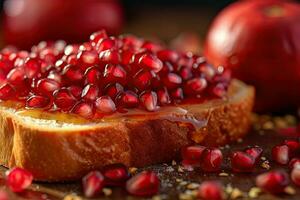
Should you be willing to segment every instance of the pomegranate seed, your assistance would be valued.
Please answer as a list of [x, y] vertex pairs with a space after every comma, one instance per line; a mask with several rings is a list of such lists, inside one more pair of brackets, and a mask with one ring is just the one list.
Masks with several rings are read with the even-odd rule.
[[75, 44], [71, 45], [67, 45], [65, 48], [64, 53], [66, 55], [77, 54], [79, 49], [79, 45], [73, 45]]
[[177, 88], [170, 93], [171, 97], [175, 100], [180, 100], [184, 98], [183, 92], [182, 88]]
[[158, 44], [148, 41], [145, 41], [142, 46], [141, 48], [147, 49], [148, 51], [153, 52], [157, 52], [163, 48]]
[[197, 69], [196, 67], [197, 72], [200, 72], [200, 75], [204, 75], [205, 78], [209, 80], [213, 80], [212, 79], [215, 75], [216, 73], [213, 67], [210, 66], [205, 63], [203, 64], [198, 65]]
[[134, 176], [130, 179], [128, 180], [126, 184], [126, 191], [132, 195], [139, 196], [152, 196], [158, 193], [160, 182], [159, 178], [157, 176], [154, 172], [148, 171], [144, 171]]
[[91, 42], [95, 44], [99, 43], [102, 39], [107, 38], [108, 36], [105, 30], [101, 30], [97, 32], [96, 32], [92, 34], [91, 33], [90, 40]]
[[82, 64], [87, 66], [91, 66], [97, 64], [99, 60], [98, 57], [98, 53], [95, 51], [82, 51], [77, 54], [77, 58], [80, 62]]
[[116, 47], [116, 41], [111, 38], [105, 38], [103, 39], [97, 43], [96, 47], [99, 52]]
[[92, 67], [88, 68], [85, 72], [84, 75], [86, 79], [86, 82], [89, 83], [97, 84], [99, 82], [101, 75], [101, 74], [100, 70], [96, 67]]
[[106, 65], [103, 75], [107, 82], [111, 83], [116, 82], [122, 82], [120, 83], [126, 82], [126, 78], [127, 74], [125, 70], [119, 65], [113, 65], [107, 64], [109, 65]]
[[157, 108], [157, 94], [155, 92], [151, 91], [147, 92], [145, 92], [140, 95], [140, 100], [144, 108], [148, 111], [155, 111]]
[[151, 85], [152, 79], [156, 76], [154, 72], [142, 69], [134, 75], [133, 80], [134, 80], [134, 84], [138, 89], [142, 91], [142, 90], [149, 89], [149, 88]]
[[110, 84], [105, 88], [106, 94], [110, 96], [112, 99], [116, 99], [115, 98], [119, 93], [124, 91], [124, 89], [122, 85], [118, 83], [114, 83], [116, 84]]
[[231, 156], [231, 166], [233, 171], [238, 172], [252, 172], [255, 166], [255, 158], [248, 154], [244, 152], [240, 151], [235, 151]]
[[3, 100], [8, 100], [15, 96], [16, 91], [15, 90], [10, 84], [6, 83], [0, 87], [0, 99]]
[[212, 92], [213, 95], [217, 97], [222, 97], [226, 96], [227, 91], [223, 83], [218, 83], [217, 85], [213, 87]]
[[88, 42], [85, 42], [79, 46], [79, 51], [92, 51], [93, 49], [93, 45], [92, 44]]
[[65, 67], [64, 68], [62, 73], [68, 80], [76, 82], [78, 81], [81, 81], [83, 78], [83, 74], [80, 68], [74, 65], [68, 65]]
[[138, 101], [139, 103], [137, 95], [132, 91], [125, 91], [123, 92], [122, 92], [118, 95], [117, 95], [116, 99], [117, 105], [123, 108], [133, 108], [138, 106]]
[[10, 199], [8, 194], [6, 194], [8, 193], [2, 190], [0, 192], [0, 200], [9, 200]]
[[26, 73], [27, 78], [31, 78], [30, 79], [37, 76], [39, 74], [41, 65], [40, 66], [40, 61], [38, 59], [34, 58], [30, 58], [28, 59], [27, 59], [24, 65], [25, 75]]
[[14, 66], [13, 62], [7, 59], [1, 58], [0, 61], [0, 69], [1, 69], [6, 73], [8, 73]]
[[120, 56], [121, 58], [121, 64], [125, 65], [125, 66], [131, 63], [134, 53], [135, 52], [129, 49], [128, 50], [124, 50], [122, 51]]
[[290, 148], [289, 149], [291, 156], [295, 155], [300, 149], [300, 143], [298, 141], [292, 140], [285, 140], [284, 143], [286, 145]]
[[123, 44], [123, 49], [133, 49], [131, 48], [135, 49], [141, 47], [141, 46], [143, 42], [142, 40], [133, 35], [125, 35], [127, 36], [123, 36], [122, 40]]
[[57, 50], [50, 48], [47, 48], [43, 49], [40, 53], [40, 58], [44, 60], [46, 63], [50, 64], [54, 64], [57, 59], [56, 57], [58, 53]]
[[43, 108], [47, 106], [50, 102], [50, 101], [47, 97], [35, 95], [33, 95], [27, 99], [26, 103], [26, 107], [31, 108]]
[[1, 85], [6, 82], [6, 75], [3, 71], [3, 69], [2, 71], [0, 67], [0, 85]]
[[28, 171], [24, 169], [16, 167], [6, 172], [6, 183], [9, 188], [14, 192], [21, 192], [23, 191], [30, 186], [33, 180], [33, 178], [32, 174]]
[[257, 162], [261, 156], [263, 151], [263, 149], [259, 147], [250, 147], [246, 149], [245, 148], [245, 152], [253, 157], [255, 160]]
[[291, 179], [295, 185], [296, 184], [298, 186], [300, 186], [300, 165], [298, 165], [292, 169], [291, 175]]
[[154, 72], [158, 72], [162, 69], [163, 65], [163, 64], [157, 57], [152, 55], [153, 54], [145, 54], [141, 56], [139, 60], [139, 64], [146, 69], [153, 70]]
[[183, 80], [187, 80], [191, 78], [192, 78], [193, 75], [191, 69], [186, 67], [181, 67], [180, 71], [179, 72], [179, 73]]
[[76, 101], [75, 97], [71, 94], [69, 90], [65, 88], [61, 88], [63, 89], [60, 89], [55, 92], [54, 93], [54, 102], [56, 106], [64, 111], [68, 111], [75, 105]]
[[78, 64], [77, 55], [75, 54], [70, 54], [72, 55], [68, 55], [65, 59], [65, 61], [69, 64], [73, 65], [77, 65]]
[[170, 50], [160, 50], [162, 51], [158, 51], [157, 54], [158, 58], [163, 61], [168, 61], [174, 63], [176, 63], [179, 58], [179, 56], [177, 52]]
[[53, 92], [58, 89], [59, 89], [60, 85], [59, 83], [52, 79], [46, 78], [42, 79], [37, 82], [37, 91], [41, 93], [42, 94], [49, 95], [47, 96], [52, 96]]
[[221, 200], [225, 199], [225, 197], [224, 190], [222, 186], [219, 182], [213, 181], [204, 181], [199, 187], [197, 194], [197, 197], [202, 199], [209, 200]]
[[103, 174], [105, 178], [105, 183], [110, 186], [120, 186], [124, 185], [126, 181], [130, 178], [130, 175], [127, 169], [127, 167], [122, 164], [110, 164], [112, 165], [105, 166], [103, 170]]
[[160, 106], [161, 105], [166, 105], [171, 103], [170, 98], [170, 97], [167, 90], [165, 89], [161, 89], [157, 91], [157, 94]]
[[115, 103], [113, 101], [110, 96], [103, 96], [99, 97], [95, 102], [95, 105], [97, 110], [103, 113], [111, 113], [115, 111], [116, 109]]
[[50, 71], [47, 77], [47, 78], [55, 81], [59, 84], [63, 83], [62, 82], [62, 77], [58, 72], [54, 71]]
[[197, 95], [201, 94], [201, 93], [207, 86], [207, 81], [203, 78], [196, 78], [192, 79], [186, 82], [184, 89], [186, 94], [191, 95]]
[[181, 149], [181, 156], [183, 160], [185, 160], [189, 161], [193, 163], [200, 163], [201, 157], [203, 152], [206, 148], [206, 147], [198, 145], [196, 146], [187, 146]]
[[101, 52], [100, 51], [99, 57], [100, 61], [104, 63], [117, 64], [119, 64], [121, 59], [120, 56], [119, 52], [117, 50], [109, 49]]
[[74, 85], [69, 87], [68, 88], [68, 89], [73, 96], [77, 98], [80, 98], [82, 93], [82, 88], [78, 86]]
[[167, 74], [167, 76], [163, 78], [164, 85], [169, 89], [173, 89], [179, 87], [182, 82], [182, 78], [178, 75], [174, 73], [171, 73]]
[[289, 147], [286, 145], [279, 145], [274, 147], [273, 146], [272, 152], [272, 156], [273, 160], [279, 164], [285, 165], [288, 164], [290, 155], [289, 151], [290, 153]]
[[270, 193], [277, 194], [281, 193], [283, 192], [285, 188], [289, 183], [288, 177], [286, 173], [282, 171], [272, 171], [270, 172], [264, 173], [257, 176], [256, 179], [256, 185], [263, 190]]
[[10, 82], [12, 84], [17, 85], [22, 84], [25, 78], [25, 75], [23, 70], [19, 68], [15, 68], [13, 69], [7, 74], [7, 78], [8, 82]]
[[104, 177], [101, 172], [97, 171], [93, 171], [87, 174], [87, 175], [83, 177], [82, 182], [84, 195], [89, 198], [94, 197], [102, 192], [102, 188], [104, 187], [104, 183], [105, 181]]
[[94, 111], [92, 105], [86, 102], [80, 102], [76, 104], [72, 110], [72, 112], [81, 116], [85, 118], [92, 118], [94, 115]]
[[82, 91], [81, 97], [86, 100], [92, 101], [96, 100], [96, 97], [97, 99], [99, 92], [99, 88], [95, 85], [91, 84], [87, 84], [89, 85], [86, 85]]
[[203, 151], [202, 156], [201, 162], [200, 162], [202, 170], [206, 171], [207, 172], [215, 172], [220, 170], [221, 165], [223, 161], [223, 157], [222, 153], [219, 149], [215, 148], [209, 149], [208, 148]]
[[292, 169], [299, 165], [300, 167], [300, 158], [295, 158], [291, 159], [291, 161], [289, 163], [289, 168]]

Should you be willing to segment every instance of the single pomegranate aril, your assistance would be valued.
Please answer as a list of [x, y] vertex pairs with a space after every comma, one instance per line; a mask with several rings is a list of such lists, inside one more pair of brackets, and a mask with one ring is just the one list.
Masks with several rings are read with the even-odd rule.
[[193, 75], [191, 69], [186, 67], [181, 67], [180, 71], [179, 69], [179, 74], [182, 78], [183, 80], [187, 80], [191, 78], [192, 78]]
[[48, 96], [52, 96], [53, 92], [58, 89], [59, 89], [60, 85], [59, 83], [52, 79], [46, 78], [44, 79], [42, 79], [37, 82], [37, 91], [42, 94], [44, 94]]
[[158, 58], [163, 61], [168, 61], [174, 63], [176, 63], [179, 58], [179, 56], [177, 52], [176, 51], [168, 50], [160, 50], [162, 51], [158, 51], [157, 54]]
[[115, 40], [114, 40], [110, 38], [104, 38], [104, 39], [99, 41], [96, 46], [96, 47], [98, 51], [99, 52], [116, 47], [116, 43]]
[[202, 154], [201, 159], [200, 166], [201, 164], [201, 169], [206, 172], [216, 172], [220, 170], [221, 165], [223, 161], [223, 156], [221, 150], [216, 148], [208, 148], [204, 150]]
[[14, 192], [21, 192], [23, 191], [30, 186], [33, 180], [33, 178], [32, 174], [28, 171], [24, 169], [16, 167], [6, 172], [6, 183], [9, 188]]
[[60, 84], [62, 83], [62, 75], [61, 77], [60, 73], [57, 72], [53, 70], [54, 71], [50, 71], [47, 77], [49, 79], [51, 79], [55, 81]]
[[91, 101], [97, 100], [95, 99], [97, 98], [99, 93], [99, 89], [96, 85], [90, 84], [87, 85], [83, 88], [81, 97], [86, 100]]
[[9, 82], [14, 85], [17, 85], [22, 84], [25, 78], [25, 74], [24, 71], [20, 68], [16, 68], [12, 69], [7, 75], [7, 78], [8, 82]]
[[141, 46], [143, 42], [142, 40], [133, 35], [126, 35], [121, 38], [123, 43], [123, 49], [135, 49], [141, 47]]
[[293, 140], [286, 140], [285, 139], [284, 144], [288, 146], [290, 151], [291, 156], [295, 155], [300, 149], [300, 142]]
[[289, 168], [292, 169], [296, 167], [296, 166], [300, 166], [300, 158], [294, 158], [290, 160], [289, 164]]
[[292, 169], [291, 174], [291, 179], [295, 185], [296, 184], [298, 186], [300, 186], [300, 165], [298, 165]]
[[145, 41], [141, 47], [142, 48], [146, 49], [151, 52], [157, 52], [163, 48], [158, 44], [153, 42], [147, 41]]
[[154, 91], [148, 91], [150, 92], [145, 92], [140, 95], [140, 100], [142, 104], [143, 107], [148, 111], [154, 111], [158, 108], [157, 107], [158, 102], [157, 95]]
[[226, 96], [227, 90], [223, 83], [219, 83], [215, 85], [212, 89], [212, 91], [211, 91], [214, 96], [221, 98]]
[[124, 87], [120, 84], [118, 83], [114, 83], [116, 84], [109, 84], [105, 89], [106, 94], [109, 95], [112, 99], [116, 99], [115, 98], [119, 93], [124, 91]]
[[75, 44], [71, 45], [67, 45], [64, 50], [64, 54], [66, 55], [77, 54], [79, 49], [79, 45], [73, 45]]
[[68, 87], [68, 89], [73, 96], [77, 98], [80, 98], [82, 93], [82, 88], [78, 86], [75, 85], [71, 85], [73, 86]]
[[273, 160], [279, 164], [284, 165], [288, 164], [290, 155], [289, 151], [290, 153], [289, 147], [286, 145], [278, 145], [274, 147], [273, 146], [272, 152], [272, 156]]
[[113, 49], [110, 49], [100, 52], [99, 56], [99, 60], [104, 63], [115, 64], [119, 64], [121, 59], [120, 55], [118, 51]]
[[130, 175], [127, 169], [127, 167], [122, 164], [110, 164], [112, 165], [105, 166], [103, 170], [102, 171], [105, 178], [105, 184], [111, 186], [120, 186], [124, 185], [126, 181], [130, 178]]
[[87, 66], [91, 66], [97, 64], [99, 61], [98, 57], [98, 53], [95, 51], [82, 51], [78, 53], [77, 58], [80, 62], [82, 64]]
[[281, 171], [273, 171], [265, 173], [264, 173], [257, 176], [256, 179], [256, 185], [263, 190], [270, 193], [277, 194], [284, 192], [285, 187], [289, 184], [288, 176], [285, 172]]
[[15, 90], [10, 84], [6, 83], [4, 84], [0, 87], [0, 99], [3, 100], [8, 100], [15, 96], [16, 91]]
[[129, 49], [125, 50], [123, 50], [120, 55], [121, 59], [121, 65], [122, 63], [125, 67], [125, 65], [129, 65], [132, 61], [132, 58], [134, 54], [134, 51]]
[[92, 34], [91, 33], [90, 40], [91, 42], [95, 44], [99, 43], [99, 41], [101, 41], [103, 39], [108, 37], [108, 36], [105, 30], [101, 30], [97, 32], [96, 32]]
[[91, 67], [87, 69], [84, 74], [87, 83], [98, 84], [101, 76], [101, 73], [98, 67]]
[[255, 158], [249, 154], [246, 153], [241, 151], [235, 151], [237, 152], [233, 152], [231, 156], [231, 167], [233, 171], [238, 172], [252, 172], [255, 166]]
[[110, 83], [117, 82], [124, 83], [126, 82], [126, 78], [127, 74], [123, 67], [122, 67], [119, 65], [113, 65], [107, 64], [109, 65], [106, 65], [103, 75], [103, 76], [109, 84]]
[[97, 98], [95, 102], [95, 106], [98, 111], [102, 113], [111, 113], [115, 111], [116, 109], [115, 103], [113, 101], [110, 96], [102, 96], [98, 98]]
[[81, 69], [75, 65], [68, 65], [64, 67], [62, 74], [69, 80], [73, 82], [81, 81], [83, 78], [83, 73]]
[[81, 116], [85, 118], [92, 118], [94, 115], [94, 110], [92, 105], [86, 102], [82, 101], [82, 102], [77, 103], [72, 110], [72, 112]]
[[35, 77], [39, 74], [41, 65], [39, 60], [35, 58], [30, 58], [28, 59], [27, 59], [24, 65], [24, 69], [26, 77], [30, 79]]
[[155, 173], [150, 171], [144, 171], [134, 176], [126, 182], [126, 189], [129, 194], [137, 196], [143, 196], [147, 197], [148, 196], [152, 196], [158, 193], [159, 188], [160, 184], [160, 180], [159, 179]]
[[101, 172], [97, 171], [93, 171], [87, 174], [87, 175], [83, 177], [82, 181], [83, 191], [85, 196], [89, 198], [94, 197], [102, 192], [102, 187], [103, 189], [105, 181], [104, 177]]
[[142, 91], [142, 90], [149, 89], [150, 85], [151, 87], [152, 79], [157, 75], [152, 71], [142, 69], [134, 75], [133, 80], [134, 80], [134, 84], [138, 89]]
[[165, 89], [161, 89], [157, 91], [158, 100], [160, 105], [166, 105], [171, 103], [170, 97], [168, 91]]
[[154, 72], [158, 72], [162, 69], [163, 65], [163, 64], [157, 57], [152, 55], [153, 54], [144, 54], [144, 55], [140, 57], [139, 62], [140, 65], [146, 69], [153, 70]]
[[137, 107], [139, 102], [138, 99], [137, 94], [132, 91], [123, 91], [125, 92], [121, 92], [116, 98], [117, 105], [123, 108], [132, 108]]
[[82, 51], [92, 51], [93, 49], [93, 45], [92, 44], [88, 42], [86, 42], [82, 43], [79, 47], [79, 52]]
[[198, 145], [196, 146], [187, 146], [182, 148], [181, 151], [181, 156], [183, 160], [186, 160], [190, 162], [191, 163], [197, 163], [199, 164], [201, 160], [201, 157], [203, 152], [206, 148], [206, 147]]
[[208, 200], [221, 200], [225, 199], [225, 195], [224, 190], [222, 186], [219, 182], [213, 181], [205, 181], [199, 186], [198, 190], [197, 195], [198, 198]]
[[26, 107], [29, 108], [43, 108], [49, 105], [50, 101], [49, 98], [42, 96], [36, 95], [32, 95], [34, 96], [29, 97], [26, 102]]
[[178, 75], [174, 73], [169, 73], [166, 75], [167, 76], [163, 78], [164, 85], [169, 89], [173, 89], [179, 87], [182, 82], [182, 78]]
[[257, 162], [261, 156], [263, 151], [263, 149], [259, 147], [249, 147], [244, 150], [247, 154], [248, 154], [252, 156], [255, 160]]
[[171, 97], [175, 100], [180, 100], [184, 98], [184, 96], [182, 88], [176, 88], [175, 90], [171, 91], [170, 96], [171, 94]]
[[65, 88], [63, 88], [54, 92], [54, 102], [56, 106], [64, 111], [68, 111], [75, 105], [76, 101], [75, 97], [71, 94], [69, 90]]
[[201, 93], [207, 86], [207, 81], [203, 78], [193, 78], [195, 79], [188, 80], [185, 85], [184, 90], [186, 94], [195, 96], [201, 94]]

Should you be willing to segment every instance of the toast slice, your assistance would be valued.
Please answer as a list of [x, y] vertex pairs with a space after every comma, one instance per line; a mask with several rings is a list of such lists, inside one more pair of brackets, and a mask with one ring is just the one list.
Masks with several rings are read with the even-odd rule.
[[134, 110], [126, 114], [117, 114], [92, 122], [71, 114], [55, 113], [50, 113], [37, 110], [24, 110], [16, 109], [17, 103], [2, 103], [0, 107], [0, 158], [1, 164], [9, 168], [16, 166], [27, 169], [32, 172], [36, 180], [47, 181], [62, 181], [79, 179], [91, 170], [100, 168], [110, 163], [122, 163], [128, 166], [140, 167], [152, 164], [169, 161], [176, 158], [181, 147], [193, 143], [199, 143], [212, 146], [227, 144], [240, 138], [246, 134], [250, 126], [250, 118], [254, 97], [254, 88], [234, 79], [230, 85], [226, 100], [217, 99], [198, 104], [192, 104], [167, 107], [153, 113]]

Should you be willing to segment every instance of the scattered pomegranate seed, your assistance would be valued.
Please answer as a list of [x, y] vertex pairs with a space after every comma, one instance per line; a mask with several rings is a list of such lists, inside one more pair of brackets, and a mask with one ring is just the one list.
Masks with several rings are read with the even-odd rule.
[[261, 156], [263, 151], [263, 149], [259, 147], [248, 147], [250, 148], [246, 148], [245, 151], [246, 153], [252, 156], [255, 160], [257, 162]]
[[298, 186], [300, 186], [300, 165], [298, 165], [294, 167], [291, 172], [291, 179], [295, 185], [296, 184]]
[[289, 168], [292, 169], [296, 167], [296, 166], [300, 166], [300, 158], [294, 158], [290, 160], [289, 164]]
[[82, 182], [84, 195], [89, 198], [92, 197], [94, 197], [102, 192], [102, 189], [104, 185], [104, 181], [105, 179], [101, 172], [97, 171], [93, 171], [87, 174], [87, 175], [83, 177]]
[[201, 163], [200, 161], [201, 169], [204, 170], [206, 172], [216, 172], [220, 170], [221, 165], [223, 161], [223, 156], [221, 150], [216, 148], [206, 148], [203, 152], [201, 158]]
[[94, 114], [93, 106], [90, 104], [86, 102], [79, 102], [79, 103], [75, 105], [73, 109], [72, 108], [73, 113], [77, 114], [85, 118], [92, 118]]
[[26, 102], [26, 107], [29, 108], [43, 108], [47, 106], [50, 102], [49, 98], [42, 96], [34, 95], [30, 97], [29, 97]]
[[102, 96], [98, 98], [95, 102], [96, 109], [102, 113], [111, 113], [115, 111], [116, 109], [115, 103], [113, 101], [110, 96]]
[[75, 104], [76, 102], [76, 98], [72, 95], [68, 89], [64, 88], [63, 88], [59, 90], [57, 90], [54, 94], [54, 102], [57, 107], [65, 111], [69, 111]]
[[7, 84], [3, 84], [0, 88], [0, 99], [3, 100], [8, 100], [15, 96], [15, 92], [16, 94], [15, 90], [10, 84], [6, 83]]
[[276, 194], [283, 193], [285, 188], [289, 183], [288, 176], [285, 172], [281, 171], [272, 171], [270, 172], [264, 173], [257, 176], [256, 179], [256, 185], [259, 187], [263, 190], [270, 193]]
[[121, 93], [116, 97], [117, 104], [121, 107], [126, 108], [132, 108], [137, 107], [139, 102], [138, 99], [137, 94], [132, 91], [125, 91]]
[[6, 172], [6, 183], [9, 188], [14, 192], [21, 192], [23, 191], [30, 186], [33, 180], [33, 176], [30, 172], [26, 170], [21, 168], [16, 167]]
[[183, 160], [184, 161], [188, 161], [189, 163], [198, 164], [199, 166], [201, 159], [201, 157], [203, 152], [206, 148], [206, 147], [198, 145], [196, 146], [187, 146], [182, 148], [181, 151], [181, 156]]
[[145, 69], [154, 70], [152, 71], [158, 72], [162, 69], [163, 65], [163, 63], [156, 57], [150, 54], [144, 54], [144, 55], [140, 57], [139, 62], [139, 63], [141, 66], [147, 68]]
[[103, 174], [105, 178], [105, 181], [106, 185], [113, 186], [120, 186], [124, 185], [126, 181], [130, 178], [130, 175], [127, 169], [127, 167], [122, 164], [110, 164], [112, 165], [105, 166], [103, 170]]
[[130, 179], [128, 180], [126, 184], [126, 191], [132, 195], [139, 196], [152, 196], [158, 193], [160, 182], [159, 178], [157, 176], [154, 172], [148, 171], [144, 171], [134, 176]]
[[285, 140], [284, 143], [286, 145], [290, 148], [289, 149], [291, 156], [295, 155], [300, 149], [300, 142], [293, 140]]
[[245, 152], [239, 151], [235, 151], [237, 152], [233, 152], [231, 156], [231, 167], [233, 171], [238, 172], [252, 172], [255, 166], [255, 158], [249, 154]]
[[290, 153], [289, 147], [286, 145], [278, 145], [274, 147], [273, 146], [272, 152], [272, 156], [273, 160], [279, 164], [285, 165], [288, 164], [290, 155], [289, 151]]
[[206, 181], [200, 184], [197, 194], [197, 197], [202, 199], [209, 200], [221, 200], [225, 199], [225, 195], [224, 190], [222, 186], [219, 182], [215, 181]]

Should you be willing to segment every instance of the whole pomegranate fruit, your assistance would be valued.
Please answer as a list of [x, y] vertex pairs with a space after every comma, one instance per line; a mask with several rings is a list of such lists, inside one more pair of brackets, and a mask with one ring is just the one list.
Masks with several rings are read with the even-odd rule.
[[86, 40], [91, 33], [104, 28], [111, 34], [115, 34], [119, 32], [123, 23], [123, 13], [122, 8], [118, 0], [47, 0], [6, 0], [4, 8], [4, 39], [6, 44], [12, 44], [20, 48], [28, 48], [42, 40], [52, 40], [63, 39], [69, 42], [80, 42]]
[[300, 6], [297, 2], [274, 0], [246, 0], [236, 2], [223, 10], [216, 18], [213, 22], [207, 36], [204, 53], [207, 57], [208, 61], [216, 65], [222, 65], [226, 67], [232, 68], [234, 76], [250, 84], [256, 86], [257, 94], [256, 111], [280, 111], [295, 107], [300, 105]]

